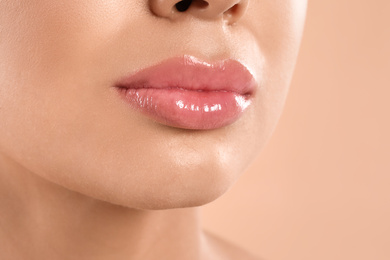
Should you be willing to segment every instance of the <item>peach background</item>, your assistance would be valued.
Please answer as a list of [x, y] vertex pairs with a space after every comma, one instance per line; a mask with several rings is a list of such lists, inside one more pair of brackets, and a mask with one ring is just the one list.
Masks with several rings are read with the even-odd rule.
[[231, 191], [219, 200], [206, 206], [204, 210], [204, 227], [244, 247], [268, 260], [390, 260], [390, 254], [390, 112], [390, 0], [314, 0], [309, 2], [307, 21], [302, 47], [286, 108], [274, 136], [260, 156]]

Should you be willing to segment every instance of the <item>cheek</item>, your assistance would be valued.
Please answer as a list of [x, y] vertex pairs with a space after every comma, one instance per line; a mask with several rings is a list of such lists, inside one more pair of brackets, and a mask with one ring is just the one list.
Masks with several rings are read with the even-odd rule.
[[262, 85], [259, 92], [257, 106], [258, 104], [258, 114], [262, 116], [261, 120], [267, 126], [274, 128], [282, 110], [288, 91], [300, 45], [305, 18], [307, 2], [306, 0], [288, 0], [264, 1], [260, 0], [258, 1], [251, 1], [244, 23], [256, 40], [260, 49], [261, 55], [264, 59], [264, 65], [261, 69], [262, 73], [261, 81]]
[[256, 38], [262, 52], [270, 67], [278, 70], [282, 73], [291, 70], [295, 62], [301, 39], [305, 17], [307, 2], [306, 0], [288, 0], [264, 1], [261, 0], [257, 1], [251, 1], [245, 21], [247, 27]]

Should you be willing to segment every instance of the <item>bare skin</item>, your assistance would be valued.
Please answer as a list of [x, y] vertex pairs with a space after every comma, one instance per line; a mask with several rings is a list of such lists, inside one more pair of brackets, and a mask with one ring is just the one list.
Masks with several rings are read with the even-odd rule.
[[[1, 180], [0, 206], [3, 210], [0, 216], [0, 242], [3, 259], [60, 259], [132, 259], [136, 260], [161, 259], [214, 259], [258, 259], [241, 249], [215, 236], [202, 231], [198, 212], [200, 208], [175, 209], [155, 211], [134, 210], [124, 207], [100, 201], [65, 189], [37, 177], [33, 174], [29, 174]], [[12, 165], [12, 168], [1, 168], [2, 172], [22, 173], [23, 169], [16, 169], [17, 165]]]
[[[212, 201], [229, 189], [269, 139], [278, 120], [287, 94], [300, 43], [305, 15], [306, 0], [251, 1], [247, 0], [223, 0], [192, 1], [188, 9], [179, 12], [175, 0], [120, 0], [106, 1], [0, 0], [0, 171], [0, 252], [3, 259], [130, 259], [134, 260], [163, 259], [257, 259], [242, 250], [202, 231], [197, 207]], [[114, 82], [124, 75], [152, 65], [166, 59], [189, 54], [207, 62], [229, 59], [238, 60], [248, 68], [257, 82], [257, 90], [252, 103], [239, 120], [227, 126], [207, 131], [194, 131], [167, 126], [123, 106], [112, 91]]]

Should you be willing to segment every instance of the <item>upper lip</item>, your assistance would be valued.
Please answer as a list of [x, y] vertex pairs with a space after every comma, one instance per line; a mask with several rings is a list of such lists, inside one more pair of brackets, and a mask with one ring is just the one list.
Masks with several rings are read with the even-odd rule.
[[168, 59], [158, 64], [141, 70], [121, 78], [115, 85], [116, 87], [128, 89], [148, 88], [163, 89], [181, 89], [191, 91], [215, 92], [219, 91], [232, 92], [242, 95], [249, 96], [253, 94], [256, 88], [256, 83], [254, 77], [244, 65], [236, 60], [230, 59], [223, 60], [211, 63], [204, 62], [192, 56], [185, 56]]

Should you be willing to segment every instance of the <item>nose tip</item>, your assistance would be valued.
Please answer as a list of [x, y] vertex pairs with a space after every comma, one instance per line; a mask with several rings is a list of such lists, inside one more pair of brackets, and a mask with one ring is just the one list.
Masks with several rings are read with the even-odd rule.
[[243, 16], [248, 6], [249, 0], [180, 0], [149, 0], [151, 12], [159, 17], [166, 18], [172, 20], [174, 20], [185, 15], [191, 15], [200, 19], [209, 20], [215, 20], [222, 19], [229, 24], [234, 24]]

